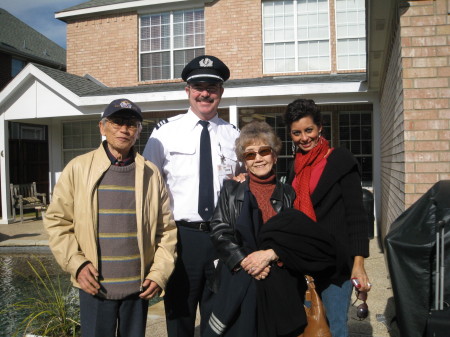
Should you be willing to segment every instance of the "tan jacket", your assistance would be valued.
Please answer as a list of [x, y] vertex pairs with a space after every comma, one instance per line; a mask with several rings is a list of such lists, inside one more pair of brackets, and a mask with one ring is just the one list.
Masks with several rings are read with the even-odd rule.
[[[102, 144], [98, 149], [77, 157], [71, 161], [64, 169], [54, 189], [51, 202], [45, 216], [44, 225], [49, 235], [49, 245], [59, 265], [66, 271], [70, 273], [72, 282], [75, 287], [80, 287], [76, 280], [76, 276], [79, 269], [83, 264], [89, 261], [98, 269], [97, 233], [98, 211], [97, 192], [99, 181], [111, 164]], [[136, 212], [138, 232], [138, 241], [141, 258], [141, 280], [150, 279], [156, 282], [164, 290], [168, 280], [174, 268], [176, 257], [176, 251], [177, 231], [170, 207], [170, 200], [163, 180], [157, 167], [136, 152], [135, 156], [136, 172], [135, 176]]]

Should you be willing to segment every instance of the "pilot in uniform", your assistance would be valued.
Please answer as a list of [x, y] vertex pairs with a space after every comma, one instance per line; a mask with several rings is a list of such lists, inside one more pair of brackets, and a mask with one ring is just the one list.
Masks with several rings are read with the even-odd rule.
[[[211, 310], [211, 293], [207, 285], [213, 276], [215, 253], [209, 234], [209, 221], [212, 216], [224, 179], [229, 179], [243, 171], [243, 167], [238, 161], [234, 150], [235, 140], [239, 135], [239, 131], [232, 125], [218, 117], [217, 110], [224, 90], [222, 84], [231, 76], [228, 67], [220, 60], [213, 56], [204, 55], [194, 59], [185, 66], [182, 73], [183, 80], [187, 82], [185, 89], [189, 99], [190, 107], [188, 112], [161, 121], [153, 131], [142, 154], [160, 168], [167, 185], [171, 199], [171, 206], [178, 229], [178, 258], [175, 270], [169, 281], [164, 299], [165, 303], [168, 337], [193, 337], [194, 333], [197, 305], [200, 304], [201, 332], [207, 324]], [[202, 187], [201, 177], [210, 176], [209, 187]], [[201, 142], [208, 148], [209, 155], [202, 155]], [[209, 205], [200, 206], [199, 198], [208, 199]], [[211, 192], [207, 197], [201, 196], [208, 188]], [[201, 170], [211, 166], [209, 174]], [[203, 136], [208, 138], [209, 132], [209, 140], [205, 144]]]

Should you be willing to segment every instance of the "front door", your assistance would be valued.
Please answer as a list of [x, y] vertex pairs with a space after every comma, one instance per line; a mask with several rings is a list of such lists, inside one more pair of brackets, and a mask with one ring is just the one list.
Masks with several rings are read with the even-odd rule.
[[10, 182], [15, 184], [36, 182], [38, 192], [46, 194], [49, 201], [49, 156], [47, 132], [47, 126], [41, 125], [18, 123], [9, 123], [9, 133], [10, 137], [9, 142], [10, 166]]

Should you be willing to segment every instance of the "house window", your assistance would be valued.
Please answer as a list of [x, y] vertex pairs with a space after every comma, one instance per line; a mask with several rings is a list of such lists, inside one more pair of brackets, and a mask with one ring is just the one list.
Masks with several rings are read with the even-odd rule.
[[362, 172], [362, 180], [364, 185], [371, 185], [372, 181], [372, 117], [371, 112], [339, 112], [339, 140], [340, 146], [345, 147], [352, 152], [360, 164]]
[[45, 141], [47, 140], [47, 127], [43, 125], [30, 124], [11, 122], [9, 130], [10, 134], [10, 139], [30, 140]]
[[13, 58], [12, 57], [11, 64], [11, 77], [15, 77], [26, 65], [27, 64], [25, 61]]
[[337, 47], [337, 70], [361, 69], [365, 69], [366, 65], [365, 38], [365, 5], [364, 0], [336, 0], [336, 25]]
[[98, 120], [92, 120], [90, 121], [74, 121], [63, 123], [63, 162], [64, 166], [72, 159], [79, 155], [86, 153], [97, 148], [101, 141], [101, 135], [99, 131]]
[[263, 29], [264, 51], [264, 73], [274, 73], [320, 71], [330, 71], [330, 44], [329, 9], [328, 0], [287, 0], [285, 1], [263, 1]]
[[[93, 120], [91, 121], [79, 121], [63, 123], [63, 162], [64, 166], [72, 159], [79, 155], [83, 154], [98, 148], [102, 139], [102, 137], [99, 130], [98, 121]], [[134, 147], [137, 152], [142, 153], [155, 126], [162, 118], [152, 118], [150, 119], [145, 119], [142, 123], [142, 129], [140, 135], [135, 144]]]
[[[240, 117], [239, 126], [241, 128], [245, 125], [254, 121], [266, 121], [273, 129], [282, 142], [282, 147], [278, 155], [277, 163], [275, 170], [278, 178], [284, 180], [289, 174], [293, 161], [295, 149], [291, 137], [284, 121], [285, 107], [274, 107], [268, 110], [266, 109], [248, 108], [240, 109], [239, 112]], [[322, 123], [323, 129], [322, 134], [330, 141], [330, 145], [333, 146], [331, 141], [332, 131], [332, 127], [331, 123], [332, 117], [332, 112], [322, 112]]]
[[204, 19], [204, 9], [192, 9], [188, 10], [166, 12], [157, 14], [145, 15], [140, 17], [140, 81], [158, 80], [180, 78], [183, 67], [192, 59], [196, 57], [204, 54], [205, 44]]
[[[329, 142], [331, 147], [344, 147], [351, 151], [359, 163], [362, 171], [362, 182], [363, 186], [372, 186], [372, 160], [373, 156], [372, 151], [372, 107], [366, 106], [367, 107], [348, 106], [348, 108], [335, 105], [321, 105], [322, 114], [322, 134]], [[285, 107], [272, 107], [270, 108], [241, 108], [239, 111], [239, 127], [241, 128], [248, 123], [255, 120], [264, 121], [271, 125], [282, 142], [282, 147], [277, 160], [276, 170], [277, 178], [287, 177], [292, 166], [294, 150], [292, 141], [288, 130], [284, 121]]]
[[135, 150], [139, 153], [142, 154], [144, 150], [150, 136], [153, 130], [157, 124], [163, 118], [147, 118], [149, 119], [144, 119], [142, 122], [142, 129], [138, 139], [137, 140], [134, 146]]

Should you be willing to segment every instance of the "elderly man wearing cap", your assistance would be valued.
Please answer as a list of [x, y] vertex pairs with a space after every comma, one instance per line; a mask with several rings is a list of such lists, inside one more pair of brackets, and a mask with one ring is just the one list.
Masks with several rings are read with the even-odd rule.
[[118, 99], [110, 103], [105, 110], [99, 123], [100, 132], [106, 139], [98, 149], [75, 158], [64, 169], [54, 189], [51, 203], [45, 215], [44, 225], [49, 235], [49, 245], [57, 261], [64, 270], [70, 273], [73, 285], [79, 288], [82, 337], [117, 336], [144, 337], [147, 318], [148, 301], [164, 289], [174, 268], [177, 231], [170, 208], [170, 200], [164, 182], [157, 167], [134, 151], [133, 147], [140, 133], [142, 117], [140, 108], [128, 99]]
[[218, 117], [217, 109], [224, 90], [222, 84], [231, 76], [228, 67], [220, 60], [213, 56], [204, 55], [195, 58], [187, 64], [182, 72], [182, 79], [188, 83], [185, 88], [190, 104], [189, 112], [161, 121], [156, 127], [148, 141], [143, 155], [159, 167], [166, 181], [171, 197], [171, 205], [178, 229], [178, 252], [179, 256], [174, 273], [169, 281], [165, 298], [166, 318], [169, 337], [194, 336], [195, 321], [197, 306], [200, 303], [201, 331], [206, 327], [211, 308], [211, 294], [207, 286], [215, 271], [213, 262], [215, 254], [209, 235], [209, 224], [223, 181], [240, 173], [241, 167], [234, 151], [234, 143], [239, 134], [235, 127]]

